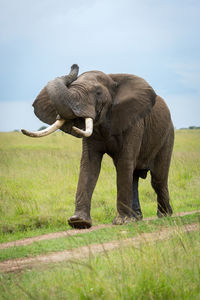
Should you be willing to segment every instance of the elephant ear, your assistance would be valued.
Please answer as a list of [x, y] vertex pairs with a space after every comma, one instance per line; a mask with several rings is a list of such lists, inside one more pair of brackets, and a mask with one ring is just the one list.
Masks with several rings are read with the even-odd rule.
[[111, 134], [119, 134], [125, 131], [136, 122], [150, 113], [155, 103], [156, 98], [156, 94], [152, 87], [143, 79], [139, 77], [133, 75], [123, 74], [110, 74], [111, 78], [117, 83], [118, 87], [115, 95], [111, 112]]
[[54, 123], [56, 119], [57, 115], [56, 109], [55, 108], [51, 100], [50, 99], [46, 89], [46, 87], [44, 87], [36, 98], [32, 105], [34, 108], [34, 112], [35, 114], [41, 121], [50, 125]]

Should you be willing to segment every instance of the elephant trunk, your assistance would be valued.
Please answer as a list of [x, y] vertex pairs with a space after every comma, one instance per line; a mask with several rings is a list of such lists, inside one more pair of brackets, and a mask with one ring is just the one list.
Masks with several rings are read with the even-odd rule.
[[77, 64], [73, 64], [71, 67], [71, 70], [69, 74], [65, 76], [59, 77], [62, 79], [63, 79], [64, 84], [67, 86], [69, 86], [72, 82], [76, 80], [78, 75], [79, 70], [79, 66]]
[[73, 65], [70, 74], [62, 77], [58, 77], [47, 84], [46, 89], [48, 95], [50, 100], [53, 104], [57, 113], [64, 119], [68, 120], [76, 118], [91, 118], [94, 120], [96, 115], [95, 108], [93, 104], [90, 100], [87, 91], [84, 87], [77, 83], [73, 86], [69, 86], [75, 79], [77, 75], [78, 69], [78, 65]]
[[78, 65], [73, 64], [71, 68], [69, 75], [59, 77], [51, 81], [47, 84], [46, 89], [47, 93], [57, 112], [63, 119], [71, 119], [75, 118], [75, 115], [73, 109], [74, 104], [75, 106], [76, 100], [76, 95], [73, 93], [71, 93], [68, 87], [71, 83], [77, 79], [78, 72], [79, 68]]

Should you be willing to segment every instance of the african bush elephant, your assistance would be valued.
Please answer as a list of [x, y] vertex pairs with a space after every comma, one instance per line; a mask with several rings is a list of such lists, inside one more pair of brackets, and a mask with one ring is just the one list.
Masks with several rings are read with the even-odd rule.
[[169, 110], [164, 101], [144, 79], [134, 75], [124, 74], [105, 74], [99, 71], [91, 71], [83, 73], [78, 77], [79, 65], [73, 65], [68, 75], [56, 78], [48, 83], [42, 90], [33, 103], [34, 111], [37, 117], [44, 122], [52, 125], [47, 129], [36, 132], [30, 132], [23, 129], [24, 134], [34, 137], [47, 135], [59, 128], [63, 131], [77, 137], [83, 137], [82, 146], [82, 156], [75, 205], [75, 214], [67, 221], [71, 226], [77, 228], [87, 228], [93, 224], [90, 216], [91, 198], [100, 172], [102, 157], [106, 152], [113, 160], [117, 174], [117, 216], [113, 219], [113, 224], [122, 224], [126, 222], [142, 218], [138, 195], [138, 178], [145, 178], [150, 169], [152, 186], [157, 195], [157, 215], [160, 217], [173, 214], [169, 201], [168, 184], [168, 175], [174, 140], [174, 130]]

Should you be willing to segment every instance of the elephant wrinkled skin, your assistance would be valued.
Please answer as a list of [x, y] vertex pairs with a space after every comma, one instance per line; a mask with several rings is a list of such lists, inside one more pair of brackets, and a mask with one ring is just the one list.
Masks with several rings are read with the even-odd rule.
[[[172, 209], [169, 202], [168, 181], [168, 175], [174, 140], [174, 130], [169, 110], [163, 99], [157, 95], [150, 85], [143, 79], [135, 75], [123, 74], [105, 74], [99, 71], [89, 71], [78, 76], [78, 65], [72, 65], [69, 75], [58, 77], [47, 84], [37, 97], [33, 104], [36, 116], [42, 121], [51, 125], [57, 120], [61, 130], [77, 137], [83, 137], [82, 144], [82, 154], [75, 206], [75, 214], [67, 221], [71, 226], [77, 228], [89, 228], [92, 224], [90, 213], [92, 194], [98, 178], [101, 166], [102, 157], [106, 152], [113, 160], [117, 174], [117, 215], [114, 220], [113, 224], [121, 224], [142, 218], [138, 194], [138, 178], [146, 178], [148, 170], [151, 175], [151, 184], [157, 195], [157, 217], [172, 215]], [[34, 134], [24, 131], [23, 133], [34, 136]], [[88, 128], [84, 130], [85, 124], [89, 124]]]

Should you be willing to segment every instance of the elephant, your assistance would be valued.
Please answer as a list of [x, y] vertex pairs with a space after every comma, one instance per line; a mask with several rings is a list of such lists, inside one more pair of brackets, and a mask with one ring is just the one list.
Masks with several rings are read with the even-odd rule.
[[79, 68], [75, 63], [68, 75], [57, 77], [53, 80], [49, 81], [36, 98], [33, 104], [34, 112], [39, 119], [51, 126], [41, 131], [32, 132], [22, 129], [23, 133], [34, 138], [47, 135], [59, 129], [78, 138], [82, 138], [82, 155], [75, 204], [75, 214], [68, 219], [68, 224], [75, 229], [88, 228], [92, 226], [92, 222], [90, 214], [92, 196], [100, 171], [103, 154], [108, 154], [112, 159], [116, 169], [117, 185], [117, 212], [112, 224], [119, 225], [134, 221], [141, 220], [143, 216], [140, 205], [138, 193], [138, 184], [139, 178], [146, 178], [148, 171], [151, 175], [151, 184], [157, 196], [157, 217], [172, 216], [172, 208], [170, 204], [168, 186], [168, 176], [174, 141], [174, 128], [169, 110], [165, 102], [143, 78], [129, 74], [106, 74], [100, 71], [91, 71], [85, 72], [78, 76]]

